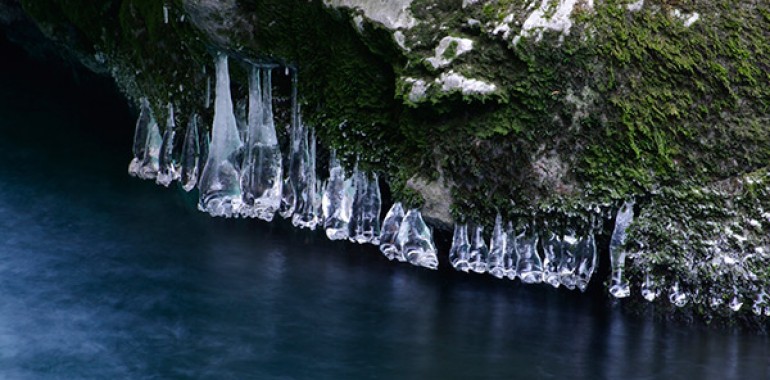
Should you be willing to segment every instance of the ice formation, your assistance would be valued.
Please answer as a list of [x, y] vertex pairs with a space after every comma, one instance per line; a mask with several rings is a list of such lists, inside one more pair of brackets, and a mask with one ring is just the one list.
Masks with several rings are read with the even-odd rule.
[[560, 284], [573, 291], [577, 283], [576, 273], [576, 258], [578, 254], [579, 242], [573, 230], [568, 230], [568, 232], [562, 237], [561, 242], [562, 251], [558, 266], [558, 274]]
[[506, 246], [503, 258], [503, 267], [505, 275], [508, 279], [513, 280], [517, 277], [517, 259], [518, 255], [516, 245], [515, 243], [516, 239], [515, 231], [511, 222], [509, 222], [506, 229]]
[[351, 242], [364, 243], [363, 232], [363, 225], [364, 213], [363, 206], [368, 186], [366, 175], [361, 171], [358, 170], [358, 164], [356, 164], [353, 171], [351, 178], [354, 194], [352, 200], [351, 212], [350, 216], [348, 238]]
[[404, 217], [399, 228], [396, 240], [396, 246], [405, 260], [411, 264], [417, 266], [422, 266], [431, 269], [437, 269], [438, 265], [438, 260], [434, 243], [431, 231], [425, 223], [419, 210], [411, 209]]
[[168, 187], [172, 181], [179, 179], [179, 171], [178, 164], [174, 156], [174, 146], [175, 130], [174, 109], [173, 104], [169, 103], [167, 107], [168, 111], [168, 118], [162, 140], [159, 158], [159, 171], [156, 179], [156, 183]]
[[382, 202], [378, 175], [374, 173], [368, 183], [365, 201], [363, 207], [364, 212], [363, 223], [363, 241], [358, 242], [366, 242], [379, 245], [380, 227], [380, 217]]
[[203, 159], [201, 152], [201, 136], [199, 128], [199, 116], [196, 114], [192, 114], [188, 123], [182, 148], [181, 165], [180, 181], [184, 190], [188, 192], [192, 190], [197, 184], [200, 169], [200, 165]]
[[336, 157], [336, 151], [330, 152], [329, 177], [323, 196], [322, 204], [324, 223], [324, 227], [327, 237], [331, 240], [342, 240], [348, 238], [349, 221], [351, 216], [351, 201], [346, 191], [345, 175], [344, 171]]
[[469, 272], [470, 268], [468, 262], [469, 258], [469, 246], [467, 230], [467, 224], [455, 224], [452, 245], [449, 252], [449, 261], [453, 268], [459, 271]]
[[483, 225], [476, 225], [473, 234], [471, 238], [469, 256], [469, 264], [471, 270], [477, 273], [484, 273], [487, 269], [487, 263], [489, 251], [486, 243], [483, 237]]
[[624, 246], [626, 242], [626, 231], [633, 220], [634, 214], [633, 209], [634, 205], [634, 201], [626, 201], [617, 213], [614, 230], [612, 234], [609, 248], [611, 265], [611, 278], [610, 293], [617, 298], [623, 298], [630, 296], [630, 288], [624, 272], [626, 253]]
[[153, 120], [148, 100], [146, 98], [142, 98], [140, 102], [140, 113], [136, 123], [132, 151], [134, 157], [129, 165], [128, 171], [131, 176], [139, 176], [139, 172], [145, 155], [145, 150], [147, 143], [147, 139], [149, 132], [149, 127]]
[[249, 76], [248, 124], [246, 150], [241, 174], [242, 204], [241, 213], [245, 216], [254, 217], [267, 221], [271, 221], [281, 202], [282, 179], [282, 157], [275, 130], [272, 107], [272, 91], [271, 68], [264, 68], [252, 67]]
[[672, 286], [669, 293], [669, 301], [673, 304], [678, 307], [682, 307], [686, 305], [688, 301], [688, 294], [680, 288], [680, 284], [677, 280]]
[[138, 177], [144, 179], [154, 179], [157, 177], [159, 169], [159, 159], [162, 142], [162, 139], [157, 122], [152, 118], [149, 124], [146, 143], [144, 150], [144, 156], [141, 162], [141, 167], [139, 168]]
[[542, 282], [543, 276], [543, 267], [541, 259], [537, 254], [538, 237], [537, 233], [532, 229], [528, 227], [517, 236], [515, 242], [518, 255], [517, 260], [517, 273], [522, 282], [529, 284], [538, 283]]
[[[382, 228], [379, 240], [380, 240], [380, 250], [388, 259], [392, 260], [396, 259], [400, 261], [404, 261], [396, 241], [399, 233], [400, 226], [404, 218], [404, 211], [400, 202], [395, 202], [386, 215], [382, 224]], [[347, 233], [347, 225], [345, 230]], [[327, 229], [327, 236], [329, 234]]]
[[207, 212], [213, 216], [237, 216], [241, 205], [240, 175], [239, 175], [242, 150], [242, 145], [237, 128], [230, 91], [230, 81], [228, 69], [228, 57], [223, 54], [219, 54], [216, 59], [216, 78], [214, 120], [212, 127], [212, 140], [207, 160], [199, 182], [200, 196], [198, 207], [202, 211]]
[[302, 173], [302, 143], [304, 135], [304, 126], [300, 119], [299, 113], [298, 90], [297, 76], [296, 72], [292, 72], [291, 118], [290, 143], [288, 158], [289, 160], [282, 188], [281, 202], [279, 210], [279, 214], [285, 218], [290, 218], [295, 211], [297, 204], [298, 190], [297, 185], [300, 180]]
[[646, 272], [644, 281], [641, 286], [640, 289], [641, 294], [644, 299], [650, 302], [654, 301], [657, 298], [658, 294], [655, 283], [651, 274]]
[[[316, 214], [318, 208], [316, 206], [322, 202], [317, 199], [318, 195], [316, 181], [316, 141], [315, 130], [309, 131], [305, 128], [301, 146], [302, 157], [301, 170], [301, 174], [297, 183], [297, 199], [295, 212], [292, 218], [292, 224], [297, 227], [315, 230], [319, 220], [320, 216]], [[310, 137], [308, 139], [308, 133], [310, 133]]]
[[490, 241], [488, 258], [487, 259], [486, 268], [488, 273], [500, 279], [504, 278], [506, 275], [504, 264], [504, 258], [507, 247], [507, 236], [502, 225], [502, 217], [498, 214], [496, 217], [492, 236]]
[[583, 293], [587, 288], [594, 271], [596, 270], [598, 262], [598, 258], [595, 240], [593, 233], [590, 233], [585, 236], [580, 238], [577, 245], [575, 258], [576, 264], [576, 285]]
[[559, 265], [562, 254], [562, 242], [560, 237], [554, 233], [549, 231], [547, 237], [543, 239], [542, 243], [543, 253], [543, 257], [544, 281], [552, 286], [556, 288], [560, 285]]

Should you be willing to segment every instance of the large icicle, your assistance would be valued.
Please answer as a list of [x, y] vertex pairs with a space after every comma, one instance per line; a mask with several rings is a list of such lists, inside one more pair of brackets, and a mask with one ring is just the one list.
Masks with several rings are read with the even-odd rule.
[[575, 288], [577, 280], [576, 275], [576, 258], [579, 254], [579, 241], [574, 230], [568, 230], [561, 240], [562, 244], [562, 252], [558, 266], [559, 282], [564, 286], [571, 290]]
[[131, 176], [138, 176], [145, 156], [145, 149], [147, 144], [147, 140], [149, 132], [149, 127], [152, 121], [152, 113], [150, 109], [148, 100], [146, 98], [142, 98], [140, 102], [140, 113], [136, 123], [132, 152], [134, 157], [129, 165], [128, 171]]
[[230, 82], [228, 68], [228, 57], [223, 54], [219, 54], [216, 59], [216, 82], [214, 120], [212, 128], [212, 140], [206, 164], [202, 173], [199, 187], [200, 191], [199, 209], [214, 216], [237, 216], [241, 203], [241, 197], [239, 173], [240, 153], [242, 145], [237, 128], [230, 91]]
[[548, 231], [548, 237], [542, 240], [543, 256], [544, 278], [545, 282], [556, 288], [560, 285], [559, 276], [559, 271], [558, 267], [562, 254], [562, 242], [560, 237], [552, 231]]
[[467, 224], [455, 224], [452, 245], [449, 252], [449, 259], [450, 263], [456, 270], [461, 271], [468, 272], [470, 268], [468, 263], [469, 253], [469, 246], [467, 230]]
[[507, 247], [507, 236], [502, 225], [502, 217], [498, 214], [495, 220], [495, 224], [489, 247], [489, 255], [487, 261], [487, 272], [494, 276], [501, 279], [506, 276], [504, 265], [504, 258]]
[[201, 139], [199, 129], [199, 115], [193, 114], [188, 122], [182, 149], [181, 166], [181, 181], [183, 189], [188, 192], [192, 190], [197, 184], [202, 159], [201, 152]]
[[165, 130], [162, 141], [159, 159], [159, 170], [156, 182], [161, 185], [168, 187], [172, 181], [179, 179], [179, 170], [177, 162], [174, 156], [174, 145], [175, 131], [174, 108], [172, 103], [169, 103], [167, 107], [168, 111], [168, 117]]
[[328, 181], [324, 192], [322, 204], [324, 221], [324, 226], [327, 237], [331, 240], [342, 240], [348, 238], [348, 226], [350, 218], [350, 212], [351, 202], [346, 191], [344, 171], [336, 157], [336, 151], [332, 150], [330, 156], [329, 170], [330, 172]]
[[144, 155], [138, 175], [139, 178], [152, 180], [156, 178], [159, 170], [159, 157], [162, 143], [162, 139], [158, 125], [154, 118], [151, 118], [148, 129], [146, 144], [144, 150]]
[[[404, 211], [400, 202], [396, 202], [389, 210], [384, 219], [380, 236], [380, 251], [390, 260], [398, 259], [400, 261], [404, 261], [400, 250], [396, 243], [400, 226], [404, 217]], [[344, 231], [347, 232], [347, 225]], [[331, 178], [330, 180], [330, 187], [331, 185]]]
[[303, 172], [300, 189], [297, 200], [297, 208], [292, 218], [292, 224], [301, 228], [308, 228], [314, 231], [319, 220], [319, 216], [316, 213], [317, 196], [316, 179], [316, 139], [315, 130], [310, 131], [310, 137], [308, 142], [308, 131], [305, 129], [305, 135], [303, 139]]
[[281, 202], [282, 176], [282, 158], [276, 134], [272, 109], [272, 91], [271, 72], [268, 67], [263, 71], [256, 67], [252, 67], [249, 76], [248, 132], [245, 159], [241, 176], [241, 184], [243, 203], [242, 212], [245, 216], [254, 217], [267, 221], [271, 221]]
[[543, 268], [541, 259], [538, 255], [537, 251], [538, 239], [538, 235], [533, 229], [527, 228], [516, 237], [517, 266], [518, 276], [523, 283], [531, 284], [542, 282], [543, 274]]
[[299, 196], [298, 187], [302, 172], [302, 141], [304, 134], [304, 126], [301, 121], [298, 98], [298, 92], [297, 73], [293, 70], [292, 77], [291, 114], [290, 147], [288, 156], [289, 160], [282, 189], [281, 204], [279, 214], [285, 218], [289, 218], [296, 211], [297, 203], [297, 197]]
[[471, 238], [469, 256], [469, 263], [471, 270], [477, 273], [484, 273], [486, 270], [488, 255], [489, 253], [487, 245], [483, 237], [483, 225], [476, 225], [473, 234]]
[[352, 202], [351, 213], [349, 224], [349, 240], [352, 242], [363, 243], [363, 228], [364, 212], [363, 208], [368, 187], [367, 180], [365, 173], [358, 170], [358, 164], [356, 163], [353, 173], [351, 177], [352, 183], [355, 190]]
[[633, 209], [634, 205], [634, 201], [626, 201], [619, 210], [616, 217], [615, 225], [609, 248], [610, 253], [611, 275], [611, 280], [610, 293], [617, 298], [623, 298], [630, 296], [630, 288], [624, 272], [626, 253], [624, 247], [626, 240], [626, 231], [632, 222], [634, 217]]
[[506, 229], [506, 246], [503, 258], [503, 269], [506, 277], [513, 281], [517, 275], [517, 259], [518, 255], [516, 251], [516, 237], [513, 225], [510, 221]]
[[380, 228], [380, 216], [382, 203], [378, 177], [376, 173], [372, 173], [372, 177], [368, 182], [368, 186], [365, 201], [363, 207], [364, 212], [363, 225], [363, 242], [373, 243], [371, 244], [379, 245]]
[[577, 247], [577, 253], [575, 258], [577, 267], [576, 268], [576, 285], [583, 293], [587, 288], [593, 273], [597, 267], [598, 256], [596, 250], [595, 239], [593, 233], [589, 233], [588, 235], [579, 239]]
[[436, 250], [431, 231], [425, 223], [419, 210], [413, 209], [406, 214], [400, 226], [396, 241], [399, 250], [405, 259], [411, 264], [417, 266], [422, 266], [431, 269], [437, 269], [438, 265], [438, 259], [436, 254]]

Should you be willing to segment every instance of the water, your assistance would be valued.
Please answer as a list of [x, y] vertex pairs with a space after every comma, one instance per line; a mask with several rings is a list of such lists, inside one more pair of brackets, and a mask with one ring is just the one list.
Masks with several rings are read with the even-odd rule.
[[0, 379], [194, 378], [199, 379], [416, 379], [441, 378], [664, 379], [764, 379], [770, 377], [770, 353], [767, 336], [703, 328], [627, 315], [596, 291], [584, 294], [493, 279], [487, 275], [455, 273], [445, 261], [438, 272], [386, 260], [374, 246], [327, 241], [323, 233], [292, 229], [287, 221], [262, 222], [208, 217], [196, 210], [196, 199], [174, 186], [168, 189], [127, 176], [134, 117], [114, 89], [88, 75], [73, 82], [71, 70], [25, 61], [15, 49], [2, 44], [4, 70], [0, 70]]

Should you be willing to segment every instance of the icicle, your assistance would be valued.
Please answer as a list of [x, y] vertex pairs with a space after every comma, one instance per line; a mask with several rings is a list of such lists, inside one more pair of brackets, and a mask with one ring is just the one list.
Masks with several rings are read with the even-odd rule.
[[[380, 236], [380, 251], [390, 260], [397, 259], [400, 261], [404, 261], [401, 253], [396, 243], [400, 225], [404, 217], [404, 211], [400, 202], [396, 202], [389, 210], [384, 219]], [[347, 225], [344, 231], [347, 232]], [[330, 188], [331, 186], [331, 178], [330, 180]]]
[[303, 170], [301, 191], [298, 192], [297, 207], [292, 218], [292, 224], [301, 228], [315, 229], [319, 219], [315, 212], [316, 210], [315, 204], [316, 200], [316, 137], [314, 129], [310, 133], [310, 141], [307, 140], [307, 130], [306, 130], [303, 144], [306, 148], [304, 149]]
[[372, 244], [379, 245], [380, 227], [380, 216], [382, 203], [378, 177], [376, 173], [373, 173], [370, 181], [368, 181], [368, 187], [364, 205], [363, 234], [363, 239], [364, 241]]
[[241, 198], [239, 172], [240, 155], [242, 147], [236, 124], [230, 92], [230, 83], [228, 69], [228, 59], [226, 55], [218, 54], [216, 61], [217, 80], [216, 87], [214, 120], [212, 128], [212, 140], [206, 164], [201, 175], [199, 209], [214, 216], [237, 216], [241, 203]]
[[161, 185], [168, 187], [172, 181], [179, 179], [179, 169], [176, 161], [174, 157], [174, 145], [175, 131], [174, 108], [172, 103], [168, 103], [168, 119], [166, 125], [166, 129], [163, 136], [159, 159], [159, 170], [156, 182]]
[[169, 9], [167, 5], [163, 5], [163, 14], [164, 24], [168, 24], [169, 22]]
[[559, 264], [562, 254], [562, 243], [561, 238], [554, 233], [550, 231], [548, 232], [548, 237], [544, 239], [542, 243], [543, 253], [544, 281], [557, 289], [560, 284], [559, 277]]
[[656, 290], [656, 286], [650, 273], [645, 273], [645, 279], [641, 286], [641, 294], [644, 299], [650, 302], [654, 301], [658, 294]]
[[512, 223], [509, 222], [506, 229], [506, 246], [503, 257], [503, 268], [505, 276], [510, 280], [514, 280], [517, 275], [516, 265], [517, 267], [516, 238]]
[[206, 87], [204, 101], [204, 108], [208, 109], [210, 107], [211, 103], [211, 77], [207, 75], [206, 80]]
[[738, 312], [741, 308], [743, 304], [743, 303], [740, 299], [739, 293], [736, 287], [735, 289], [734, 287], [733, 296], [728, 306], [733, 312]]
[[507, 237], [502, 225], [502, 217], [498, 214], [495, 220], [495, 224], [489, 246], [489, 254], [487, 260], [487, 265], [486, 265], [488, 273], [496, 277], [501, 279], [506, 276], [504, 265], [504, 258], [507, 247]]
[[128, 171], [131, 176], [139, 176], [139, 172], [141, 168], [143, 160], [145, 156], [145, 149], [147, 144], [147, 140], [149, 132], [149, 127], [152, 121], [152, 114], [150, 109], [148, 100], [146, 98], [142, 98], [140, 102], [140, 113], [136, 123], [132, 152], [134, 157], [130, 163]]
[[282, 191], [281, 206], [278, 213], [285, 218], [290, 218], [296, 209], [299, 193], [298, 189], [300, 178], [302, 174], [302, 142], [304, 134], [304, 126], [301, 121], [298, 97], [298, 88], [297, 73], [293, 71], [292, 76], [291, 109], [291, 116], [290, 145], [288, 157], [289, 161], [285, 175]]
[[406, 214], [400, 226], [396, 241], [399, 250], [405, 259], [411, 264], [417, 266], [422, 266], [431, 269], [437, 269], [438, 265], [438, 261], [431, 231], [425, 223], [419, 210], [413, 209]]
[[673, 304], [678, 307], [682, 307], [686, 305], [688, 301], [688, 297], [687, 293], [681, 290], [680, 286], [677, 280], [672, 287], [669, 293], [669, 301]]
[[518, 276], [523, 283], [530, 284], [542, 282], [543, 276], [543, 268], [541, 259], [538, 255], [537, 250], [538, 240], [538, 236], [534, 229], [528, 231], [529, 227], [516, 237], [516, 252], [518, 253], [517, 262], [517, 266]]
[[358, 170], [358, 162], [354, 167], [353, 173], [351, 178], [354, 189], [354, 195], [352, 200], [351, 213], [349, 224], [349, 240], [352, 242], [363, 243], [363, 225], [364, 213], [363, 206], [365, 201], [366, 193], [368, 188], [367, 179], [364, 173]]
[[589, 233], [588, 235], [580, 239], [577, 246], [576, 263], [576, 285], [583, 293], [587, 288], [593, 273], [597, 267], [598, 257], [596, 249], [595, 239], [593, 233]]
[[468, 263], [469, 253], [469, 245], [467, 231], [467, 224], [455, 224], [452, 245], [449, 252], [449, 261], [453, 268], [459, 271], [468, 272], [470, 268]]
[[489, 251], [486, 243], [483, 237], [483, 225], [477, 225], [471, 238], [469, 254], [469, 263], [471, 270], [477, 273], [484, 273], [487, 269], [487, 263]]
[[241, 176], [241, 186], [243, 201], [242, 213], [246, 216], [258, 218], [267, 221], [271, 221], [281, 202], [282, 171], [282, 158], [276, 135], [272, 109], [272, 91], [271, 78], [269, 69], [263, 72], [255, 66], [251, 68], [249, 79], [248, 136], [245, 159]]
[[245, 145], [248, 140], [249, 128], [250, 128], [248, 118], [249, 117], [247, 104], [250, 102], [250, 99], [244, 100], [242, 99], [237, 101], [234, 110], [234, 112], [238, 133], [241, 140]]
[[619, 210], [616, 217], [615, 226], [609, 247], [611, 263], [611, 280], [610, 293], [617, 298], [622, 298], [630, 296], [630, 288], [624, 272], [626, 253], [624, 246], [626, 242], [626, 230], [632, 222], [634, 217], [633, 209], [634, 205], [634, 201], [627, 201]]
[[202, 160], [201, 153], [201, 147], [199, 129], [199, 116], [196, 114], [192, 114], [189, 120], [182, 148], [181, 167], [181, 181], [183, 189], [188, 192], [196, 186], [200, 169], [200, 164]]
[[159, 157], [162, 143], [162, 139], [157, 122], [152, 118], [150, 122], [149, 127], [146, 144], [144, 150], [144, 156], [138, 176], [143, 179], [155, 179], [157, 176], [159, 168]]
[[579, 254], [578, 249], [579, 242], [575, 234], [575, 230], [570, 230], [561, 238], [562, 246], [562, 252], [558, 267], [559, 281], [562, 285], [571, 290], [575, 288], [577, 282], [576, 273], [576, 256]]
[[332, 150], [330, 154], [330, 160], [329, 167], [330, 173], [326, 189], [324, 193], [322, 204], [324, 221], [324, 226], [327, 237], [331, 240], [342, 240], [348, 238], [348, 225], [350, 217], [350, 207], [351, 202], [347, 196], [345, 185], [345, 176], [344, 171], [336, 158], [336, 151]]

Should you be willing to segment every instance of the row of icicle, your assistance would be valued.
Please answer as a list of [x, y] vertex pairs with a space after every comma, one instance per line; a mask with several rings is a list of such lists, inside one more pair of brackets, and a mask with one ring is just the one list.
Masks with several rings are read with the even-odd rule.
[[146, 99], [142, 100], [134, 138], [133, 151], [134, 157], [129, 166], [129, 174], [167, 186], [178, 180], [186, 192], [197, 186], [199, 191], [198, 209], [213, 216], [255, 218], [270, 221], [278, 214], [291, 220], [294, 226], [314, 230], [320, 226], [331, 240], [349, 240], [360, 244], [367, 243], [378, 245], [386, 257], [433, 269], [439, 266], [432, 234], [417, 208], [405, 212], [400, 203], [394, 204], [380, 225], [380, 216], [382, 204], [378, 175], [358, 170], [357, 165], [348, 179], [333, 150], [330, 155], [329, 178], [321, 183], [316, 177], [316, 139], [314, 130], [305, 127], [300, 119], [297, 95], [296, 75], [293, 76], [291, 130], [288, 165], [284, 165], [276, 133], [272, 105], [272, 66], [252, 65], [249, 74], [248, 112], [243, 123], [237, 120], [231, 97], [227, 55], [219, 54], [216, 59], [216, 78], [214, 116], [211, 137], [202, 129], [197, 114], [190, 117], [179, 158], [174, 152], [174, 107], [170, 103], [165, 131], [162, 136]]

